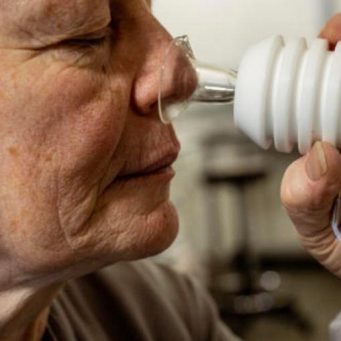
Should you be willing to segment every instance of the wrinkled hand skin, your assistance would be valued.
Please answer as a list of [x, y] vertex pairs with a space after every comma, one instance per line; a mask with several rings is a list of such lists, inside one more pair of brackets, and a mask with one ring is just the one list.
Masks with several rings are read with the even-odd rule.
[[[143, 0], [116, 1], [102, 0], [2, 0], [0, 4], [0, 234], [0, 291], [19, 286], [45, 285], [75, 277], [116, 261], [135, 259], [154, 254], [166, 248], [176, 236], [178, 225], [176, 212], [169, 200], [169, 179], [146, 177], [120, 177], [140, 170], [163, 155], [178, 153], [179, 145], [172, 127], [161, 124], [156, 111], [159, 64], [171, 38], [151, 14], [149, 5]], [[79, 46], [76, 39], [105, 35], [108, 39], [99, 46]]]
[[333, 204], [336, 197], [341, 187], [341, 157], [338, 151], [333, 147], [327, 143], [323, 143], [323, 148], [325, 152], [328, 166], [328, 172], [318, 181], [314, 181], [309, 178], [306, 172], [306, 163], [310, 155], [308, 154], [295, 162], [287, 169], [282, 182], [281, 191], [282, 202], [295, 226], [302, 244], [306, 250], [331, 272], [340, 277], [341, 277], [341, 250], [340, 243], [335, 237], [330, 224]]
[[[317, 181], [312, 180], [307, 174], [307, 164], [310, 153], [291, 164], [287, 170], [282, 181], [281, 192], [282, 202], [294, 224], [296, 228], [303, 246], [315, 258], [332, 273], [341, 278], [341, 242], [336, 239], [334, 234], [330, 225], [334, 201], [341, 189], [341, 157], [339, 151], [327, 143], [322, 144], [327, 163], [327, 172]], [[334, 48], [336, 44], [341, 38], [341, 15], [335, 15], [326, 25], [321, 33], [321, 37], [327, 39], [330, 43], [331, 48]]]

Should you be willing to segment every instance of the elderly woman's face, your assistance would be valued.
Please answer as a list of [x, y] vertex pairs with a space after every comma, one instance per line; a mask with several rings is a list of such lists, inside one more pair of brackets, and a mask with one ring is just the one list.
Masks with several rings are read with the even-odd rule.
[[156, 111], [159, 63], [170, 38], [151, 14], [149, 4], [144, 0], [1, 0], [0, 11], [0, 250], [3, 259], [9, 259], [24, 279], [51, 271], [57, 276], [66, 269], [82, 272], [117, 260], [138, 258], [161, 251], [170, 244], [177, 232], [177, 215], [169, 200], [169, 184], [173, 174], [169, 166], [177, 156], [179, 146], [172, 128], [161, 124]]

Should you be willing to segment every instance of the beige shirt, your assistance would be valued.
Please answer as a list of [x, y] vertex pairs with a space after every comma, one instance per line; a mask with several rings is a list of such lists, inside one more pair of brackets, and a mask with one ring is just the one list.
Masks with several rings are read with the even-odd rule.
[[48, 327], [44, 336], [43, 340], [49, 340], [72, 341], [76, 340], [87, 341], [125, 340], [132, 341], [182, 341], [193, 340], [218, 341], [223, 340], [234, 341], [238, 340], [219, 319], [216, 308], [209, 296], [201, 286], [195, 281], [186, 276], [180, 275], [165, 266], [156, 265], [148, 260], [128, 263], [120, 263], [84, 277], [69, 282], [60, 293], [53, 303], [49, 318]]

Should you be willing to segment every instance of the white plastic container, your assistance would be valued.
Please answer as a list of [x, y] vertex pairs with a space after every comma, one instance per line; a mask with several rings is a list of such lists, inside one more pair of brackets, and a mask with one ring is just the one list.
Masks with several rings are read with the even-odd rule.
[[277, 150], [283, 152], [290, 152], [297, 145], [300, 153], [304, 154], [309, 150], [314, 141], [321, 140], [328, 142], [337, 147], [341, 147], [341, 44], [332, 52], [328, 50], [328, 41], [316, 38], [308, 48], [305, 39], [301, 38], [291, 40], [285, 43], [281, 36], [274, 36], [254, 46], [247, 51], [240, 64], [236, 86], [235, 104], [234, 108], [236, 125], [258, 144], [264, 148], [270, 147], [272, 143]]

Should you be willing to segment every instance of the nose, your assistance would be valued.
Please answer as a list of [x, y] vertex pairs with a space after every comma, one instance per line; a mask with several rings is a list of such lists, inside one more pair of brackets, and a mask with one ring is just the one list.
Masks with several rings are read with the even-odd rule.
[[[136, 108], [139, 114], [145, 115], [157, 112], [158, 97], [162, 95], [162, 102], [171, 104], [184, 101], [191, 96], [197, 86], [197, 77], [196, 72], [184, 50], [180, 47], [173, 48], [172, 43], [173, 40], [169, 34], [160, 24], [156, 22], [153, 34], [149, 34], [147, 47], [145, 51], [145, 58], [135, 79], [133, 90], [133, 97]], [[167, 65], [163, 65], [166, 59]]]

